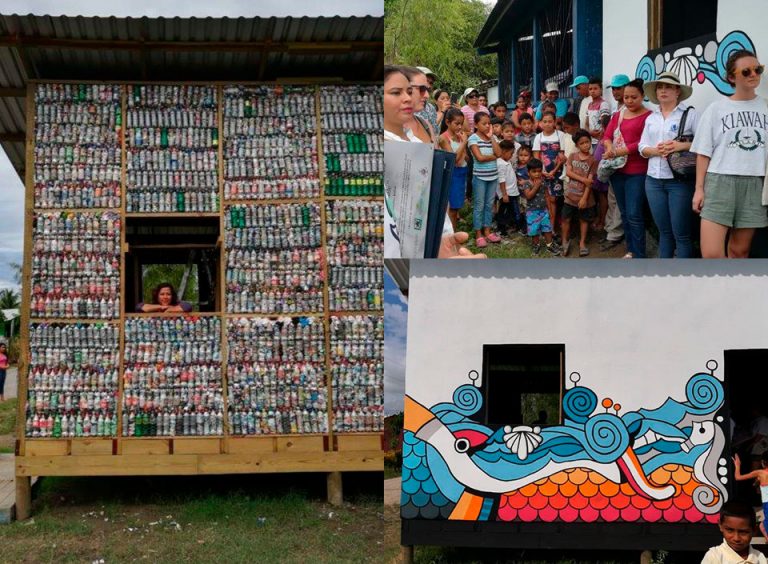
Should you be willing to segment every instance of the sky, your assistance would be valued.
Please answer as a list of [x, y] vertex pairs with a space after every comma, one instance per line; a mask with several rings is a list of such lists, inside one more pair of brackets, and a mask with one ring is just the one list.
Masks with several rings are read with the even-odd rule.
[[407, 329], [407, 317], [408, 305], [407, 301], [385, 269], [384, 284], [384, 323], [385, 329], [384, 362], [385, 414], [389, 415], [403, 411], [403, 402], [405, 378], [406, 339]]
[[[383, 0], [327, 0], [320, 2], [313, 0], [257, 0], [184, 0], [133, 0], [120, 2], [100, 0], [1, 0], [0, 11], [4, 14], [68, 15], [134, 17], [146, 16], [183, 17], [220, 17], [257, 16], [264, 17], [309, 16], [383, 16]], [[18, 289], [9, 263], [22, 261], [23, 242], [23, 216], [24, 186], [12, 167], [4, 151], [0, 150], [0, 290], [8, 288]]]

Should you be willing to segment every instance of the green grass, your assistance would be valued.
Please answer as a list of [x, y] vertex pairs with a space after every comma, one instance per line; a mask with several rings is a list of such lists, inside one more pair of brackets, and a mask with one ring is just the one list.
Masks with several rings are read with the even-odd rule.
[[17, 398], [13, 398], [0, 403], [0, 435], [13, 434], [16, 426], [17, 402]]
[[324, 502], [325, 475], [319, 474], [289, 474], [273, 476], [179, 477], [169, 478], [46, 478], [42, 480], [33, 508], [33, 520], [0, 527], [0, 543], [4, 547], [2, 560], [11, 562], [88, 562], [99, 559], [109, 562], [127, 562], [131, 561], [203, 563], [216, 562], [380, 562], [383, 517], [380, 473], [364, 475], [344, 475], [345, 499], [351, 501], [338, 508]]
[[402, 473], [401, 471], [401, 467], [396, 467], [385, 464], [384, 469], [384, 479], [388, 479], [393, 478], [400, 477]]
[[490, 258], [545, 258], [551, 256], [543, 250], [539, 255], [532, 254], [532, 248], [529, 237], [518, 234], [509, 235], [503, 238], [502, 242], [498, 244], [489, 244], [483, 249], [479, 249], [475, 244], [475, 232], [472, 225], [472, 208], [471, 204], [466, 204], [459, 213], [458, 231], [466, 231], [470, 236], [467, 246], [472, 252], [476, 253], [480, 252], [484, 253]]

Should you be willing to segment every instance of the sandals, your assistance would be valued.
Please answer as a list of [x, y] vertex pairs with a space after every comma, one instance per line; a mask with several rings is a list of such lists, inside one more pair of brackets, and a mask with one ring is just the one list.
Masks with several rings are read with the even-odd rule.
[[497, 243], [501, 242], [501, 237], [495, 233], [492, 233], [487, 236], [488, 241], [492, 243]]
[[588, 248], [580, 248], [579, 252], [579, 256], [581, 257], [585, 257], [589, 255], [590, 252]]
[[561, 255], [564, 257], [567, 257], [569, 253], [571, 243], [572, 242], [568, 241], [562, 247]]
[[629, 252], [628, 252], [621, 258], [626, 259], [633, 259], [634, 257], [633, 253]]
[[484, 237], [478, 237], [476, 240], [476, 246], [479, 248], [483, 248], [487, 247], [488, 243]]

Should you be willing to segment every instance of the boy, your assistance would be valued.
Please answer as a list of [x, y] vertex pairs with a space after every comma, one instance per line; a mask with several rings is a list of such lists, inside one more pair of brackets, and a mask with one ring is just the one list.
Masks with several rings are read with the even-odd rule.
[[515, 153], [516, 145], [514, 141], [503, 140], [499, 145], [501, 152], [501, 157], [497, 159], [497, 167], [499, 178], [499, 186], [497, 193], [500, 200], [496, 221], [500, 235], [507, 236], [510, 224], [513, 232], [517, 231], [517, 226], [519, 219], [519, 208], [518, 204], [519, 194], [514, 164], [512, 160]]
[[500, 142], [502, 137], [502, 125], [504, 120], [494, 116], [491, 120], [492, 129], [492, 133], [495, 138], [497, 142]]
[[570, 226], [572, 219], [578, 218], [580, 227], [579, 256], [584, 257], [590, 253], [586, 245], [586, 238], [590, 222], [595, 219], [595, 202], [592, 190], [592, 185], [596, 175], [597, 163], [591, 153], [591, 136], [586, 130], [579, 130], [573, 135], [573, 140], [579, 151], [568, 156], [566, 163], [566, 174], [570, 180], [565, 190], [565, 200], [562, 215], [562, 226], [563, 256], [567, 256], [570, 248]]
[[587, 115], [583, 128], [588, 131], [592, 137], [592, 144], [596, 145], [603, 135], [604, 129], [610, 119], [611, 112], [609, 103], [602, 96], [603, 91], [601, 78], [592, 76], [589, 80], [589, 93], [591, 100], [587, 108]]
[[533, 118], [529, 113], [525, 113], [520, 116], [519, 121], [521, 128], [521, 132], [516, 135], [514, 140], [521, 145], [525, 145], [532, 147], [536, 133], [533, 126]]
[[735, 501], [728, 501], [723, 506], [720, 512], [719, 527], [724, 539], [721, 545], [710, 548], [705, 555], [701, 564], [739, 563], [744, 564], [768, 564], [766, 557], [750, 546], [752, 534], [756, 519], [754, 511], [746, 504]]
[[554, 255], [560, 254], [560, 250], [552, 238], [552, 230], [545, 194], [545, 189], [543, 181], [543, 162], [533, 157], [526, 165], [529, 179], [523, 183], [521, 190], [527, 201], [526, 219], [527, 223], [527, 234], [532, 238], [533, 255], [538, 255], [541, 249], [540, 240], [540, 234], [544, 235], [547, 250]]
[[758, 481], [760, 488], [763, 511], [764, 516], [763, 520], [760, 524], [760, 531], [768, 542], [768, 535], [765, 528], [765, 519], [768, 519], [768, 450], [761, 455], [761, 468], [745, 474], [741, 474], [741, 468], [740, 459], [738, 455], [733, 458], [735, 468], [735, 472], [734, 476], [737, 481], [754, 479]]
[[515, 135], [514, 130], [515, 128], [513, 122], [509, 121], [504, 121], [502, 124], [502, 140], [510, 141], [515, 142]]
[[504, 101], [498, 101], [494, 106], [493, 110], [495, 117], [496, 117], [502, 120], [506, 120], [507, 112], [507, 107]]
[[[515, 173], [519, 191], [521, 190], [524, 183], [529, 180], [527, 165], [532, 157], [532, 149], [526, 145], [520, 145], [517, 151]], [[520, 211], [520, 218], [518, 228], [520, 233], [526, 235], [527, 233], [526, 211], [527, 207], [526, 200], [524, 197], [518, 199]]]

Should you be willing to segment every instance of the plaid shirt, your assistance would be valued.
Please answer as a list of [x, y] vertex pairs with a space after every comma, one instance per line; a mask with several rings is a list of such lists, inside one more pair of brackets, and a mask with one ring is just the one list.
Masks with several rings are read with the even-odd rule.
[[436, 136], [439, 132], [437, 121], [437, 111], [436, 106], [431, 103], [431, 101], [427, 101], [423, 110], [415, 114], [430, 123]]

